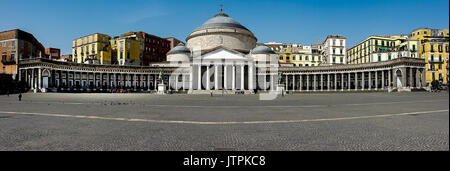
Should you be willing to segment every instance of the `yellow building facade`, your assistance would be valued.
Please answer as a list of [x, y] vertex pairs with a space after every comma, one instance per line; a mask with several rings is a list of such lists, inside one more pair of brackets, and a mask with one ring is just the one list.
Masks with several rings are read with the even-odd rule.
[[99, 64], [111, 64], [111, 48], [110, 43], [111, 37], [105, 34], [96, 33], [91, 35], [90, 35], [73, 40], [72, 53], [73, 55], [72, 62], [78, 63]]
[[[378, 62], [373, 60], [373, 54], [377, 53], [392, 52], [401, 50], [401, 48], [408, 49], [412, 51], [417, 51], [418, 47], [417, 41], [409, 42], [407, 36], [394, 35], [392, 36], [371, 36], [349, 49], [347, 51], [347, 60], [348, 64], [361, 64], [365, 63]], [[407, 45], [409, 47], [403, 47]], [[416, 57], [415, 55], [410, 57]]]
[[443, 84], [448, 84], [448, 76], [449, 72], [448, 68], [449, 48], [449, 29], [433, 29], [423, 28], [412, 31], [410, 35], [411, 39], [420, 41], [419, 51], [420, 57], [426, 61], [426, 77], [427, 83], [430, 87], [433, 80], [437, 80]]
[[113, 58], [114, 63], [112, 64], [125, 65], [141, 65], [142, 54], [143, 44], [141, 41], [129, 38], [123, 37], [118, 37], [111, 40], [111, 44], [112, 50], [114, 54], [112, 55], [114, 59]]
[[315, 49], [318, 47], [306, 46], [301, 46], [297, 47], [289, 47], [280, 49], [277, 53], [278, 53], [279, 62], [282, 63], [288, 64], [292, 64], [296, 67], [298, 67], [319, 66], [323, 61], [323, 56], [318, 49]]

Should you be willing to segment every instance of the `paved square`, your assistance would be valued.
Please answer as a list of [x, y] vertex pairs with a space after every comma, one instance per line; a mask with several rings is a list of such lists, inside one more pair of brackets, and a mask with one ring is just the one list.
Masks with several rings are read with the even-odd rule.
[[245, 150], [375, 150], [449, 150], [449, 93], [443, 93], [333, 93], [331, 94], [300, 94], [281, 97], [273, 101], [259, 101], [257, 95], [210, 96], [204, 95], [179, 95], [161, 96], [145, 94], [24, 94], [23, 101], [19, 102], [16, 95], [0, 96], [0, 150], [173, 150], [178, 151], [228, 149]]

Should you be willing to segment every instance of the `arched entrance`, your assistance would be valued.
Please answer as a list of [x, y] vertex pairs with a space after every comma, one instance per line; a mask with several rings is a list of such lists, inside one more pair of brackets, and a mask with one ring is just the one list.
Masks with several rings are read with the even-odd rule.
[[42, 77], [42, 88], [48, 89], [49, 87], [49, 80], [51, 76], [50, 71], [48, 70], [43, 70]]
[[402, 77], [402, 73], [401, 70], [397, 70], [396, 73], [397, 81], [396, 79], [397, 84], [397, 88], [399, 88], [403, 87]]

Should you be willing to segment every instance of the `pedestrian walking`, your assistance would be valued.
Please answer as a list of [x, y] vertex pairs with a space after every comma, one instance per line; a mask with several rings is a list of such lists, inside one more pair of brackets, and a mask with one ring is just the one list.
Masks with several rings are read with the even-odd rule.
[[22, 98], [22, 95], [20, 91], [18, 97], [20, 102]]

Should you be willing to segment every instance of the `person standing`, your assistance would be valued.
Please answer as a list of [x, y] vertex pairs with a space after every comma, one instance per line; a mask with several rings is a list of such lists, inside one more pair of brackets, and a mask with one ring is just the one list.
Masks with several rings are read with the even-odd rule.
[[22, 95], [20, 91], [18, 97], [20, 102], [22, 98]]

